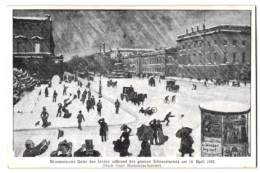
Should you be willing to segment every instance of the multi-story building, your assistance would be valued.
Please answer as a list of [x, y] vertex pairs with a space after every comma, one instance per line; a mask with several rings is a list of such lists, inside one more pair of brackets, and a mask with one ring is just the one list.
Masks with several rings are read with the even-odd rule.
[[223, 25], [214, 26], [210, 28], [205, 28], [204, 24], [201, 31], [197, 25], [196, 31], [192, 27], [190, 33], [186, 28], [186, 34], [180, 35], [177, 37], [178, 59], [180, 65], [178, 69], [177, 75], [181, 76], [197, 78], [214, 78], [235, 79], [239, 79], [239, 72], [243, 64], [247, 63], [251, 63], [251, 26]]
[[128, 65], [129, 72], [133, 73], [134, 74], [143, 74], [164, 75], [174, 75], [174, 72], [177, 67], [177, 49], [175, 48], [168, 48], [168, 49], [153, 51], [145, 53], [134, 54], [132, 55], [126, 56], [122, 58], [123, 62], [127, 67]]
[[52, 27], [52, 23], [50, 15], [45, 16], [47, 17], [13, 17], [13, 64], [14, 68], [21, 68], [26, 69], [29, 73], [34, 74], [40, 79], [50, 79], [54, 74], [58, 74], [62, 77], [63, 69], [63, 56], [57, 57], [54, 53], [55, 45], [53, 39], [52, 31], [53, 31]]

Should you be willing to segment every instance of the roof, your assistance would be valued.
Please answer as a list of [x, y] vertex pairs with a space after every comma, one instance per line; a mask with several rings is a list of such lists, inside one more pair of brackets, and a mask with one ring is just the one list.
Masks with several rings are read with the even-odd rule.
[[46, 20], [50, 17], [45, 16], [47, 17], [34, 17], [26, 16], [28, 17], [20, 16], [14, 16], [13, 19], [22, 20], [40, 20], [41, 21]]
[[235, 102], [221, 101], [209, 101], [211, 102], [202, 103], [199, 105], [200, 109], [217, 113], [230, 114], [239, 114], [248, 113], [250, 110], [250, 106], [243, 104]]
[[202, 29], [198, 31], [191, 32], [184, 34], [178, 35], [177, 37], [177, 41], [179, 41], [185, 39], [207, 35], [213, 34], [221, 32], [236, 33], [251, 33], [251, 26], [245, 25], [228, 25], [222, 24], [224, 25], [218, 25], [210, 27], [211, 28]]
[[132, 52], [146, 52], [155, 51], [152, 49], [147, 49], [133, 48], [120, 48], [116, 49], [119, 51]]

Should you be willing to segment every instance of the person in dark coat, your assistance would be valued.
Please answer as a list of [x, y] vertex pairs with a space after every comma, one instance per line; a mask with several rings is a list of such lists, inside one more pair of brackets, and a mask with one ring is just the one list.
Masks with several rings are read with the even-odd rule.
[[170, 113], [172, 112], [169, 112], [165, 117], [163, 121], [159, 121], [162, 122], [166, 122], [164, 121], [168, 122], [166, 124], [167, 127], [170, 121], [169, 120], [170, 117], [176, 117]]
[[91, 99], [92, 107], [91, 105], [92, 109], [94, 109], [95, 104], [96, 104], [94, 96], [92, 95]]
[[102, 104], [100, 100], [99, 101], [97, 104], [97, 111], [99, 116], [101, 116]]
[[85, 95], [84, 91], [81, 97], [82, 104], [84, 104], [86, 97], [86, 93]]
[[183, 153], [182, 154], [181, 157], [185, 157], [184, 156], [187, 152], [191, 158], [192, 157], [192, 153], [195, 151], [192, 149], [192, 145], [194, 142], [193, 138], [189, 135], [187, 135], [181, 138], [181, 146], [179, 150], [179, 152]]
[[120, 104], [118, 100], [118, 98], [115, 103], [116, 113], [117, 115], [119, 111]]
[[153, 138], [152, 136], [150, 144], [153, 145], [154, 145], [154, 140], [155, 142], [155, 144], [158, 145], [159, 143], [158, 144], [158, 139], [157, 130], [158, 132], [157, 128], [156, 119], [155, 119], [149, 122], [150, 127], [153, 129]]
[[192, 90], [196, 90], [197, 89], [197, 85], [195, 84], [193, 84], [193, 86]]
[[88, 113], [89, 111], [90, 110], [92, 106], [92, 102], [91, 99], [88, 99], [86, 103], [86, 106]]
[[82, 130], [81, 124], [83, 119], [84, 123], [85, 121], [85, 120], [83, 115], [81, 111], [79, 111], [79, 113], [77, 117], [78, 121], [78, 129], [81, 130]]
[[79, 98], [80, 100], [80, 96], [81, 92], [79, 88], [77, 91], [78, 100]]
[[100, 125], [100, 134], [102, 142], [106, 142], [106, 137], [108, 129], [108, 127], [107, 123], [106, 123], [104, 118], [100, 119], [98, 122]]
[[139, 157], [151, 157], [151, 151], [149, 142], [147, 140], [143, 140], [141, 146], [141, 150], [138, 156]]
[[56, 91], [57, 90], [54, 90], [53, 97], [53, 102], [56, 102], [57, 95], [58, 95]]
[[46, 112], [46, 107], [43, 107], [43, 110], [40, 116], [42, 120], [42, 127], [46, 128], [47, 127], [51, 125], [50, 121], [49, 123], [48, 120], [49, 115], [47, 111]]
[[59, 103], [58, 106], [57, 116], [55, 117], [61, 117], [61, 111], [62, 107], [63, 107], [61, 103]]
[[88, 140], [85, 140], [85, 144], [81, 145], [83, 146], [75, 152], [74, 153], [74, 157], [101, 157], [101, 155], [99, 151], [95, 150], [94, 151], [94, 147], [92, 139]]
[[50, 155], [52, 157], [72, 157], [72, 143], [70, 142], [68, 142], [65, 140], [63, 141], [58, 144], [58, 148], [57, 150], [52, 152]]
[[45, 139], [43, 140], [42, 141], [42, 142], [36, 146], [35, 145], [33, 141], [31, 140], [27, 140], [25, 144], [26, 149], [23, 154], [23, 157], [35, 157], [42, 154], [47, 150], [50, 143], [50, 141], [46, 142], [48, 141]]
[[88, 98], [91, 98], [91, 90], [89, 88], [88, 94]]
[[67, 88], [64, 84], [63, 91], [63, 96], [66, 95], [68, 94], [66, 93], [68, 86]]
[[48, 93], [48, 87], [46, 87], [45, 90], [45, 97], [49, 97], [48, 96], [49, 91]]
[[129, 140], [130, 134], [132, 130], [131, 128], [124, 124], [121, 127], [121, 131], [123, 131], [122, 135], [120, 136], [120, 140], [122, 144], [122, 147], [120, 151], [120, 157], [131, 156], [132, 154], [128, 152], [128, 149], [130, 145], [130, 138]]

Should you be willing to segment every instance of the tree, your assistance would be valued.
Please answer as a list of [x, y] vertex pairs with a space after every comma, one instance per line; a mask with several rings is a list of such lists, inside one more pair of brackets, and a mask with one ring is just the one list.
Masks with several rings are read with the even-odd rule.
[[251, 80], [251, 68], [250, 64], [247, 63], [243, 65], [240, 71], [241, 79], [244, 80]]

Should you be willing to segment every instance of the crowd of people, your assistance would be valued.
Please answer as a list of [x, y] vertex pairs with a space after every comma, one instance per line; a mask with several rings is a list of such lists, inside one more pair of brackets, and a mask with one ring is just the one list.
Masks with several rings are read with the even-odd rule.
[[26, 70], [14, 68], [13, 71], [13, 104], [15, 104], [20, 100], [21, 96], [24, 91], [32, 91], [39, 81], [40, 80], [36, 79], [35, 74], [33, 75], [29, 74]]

